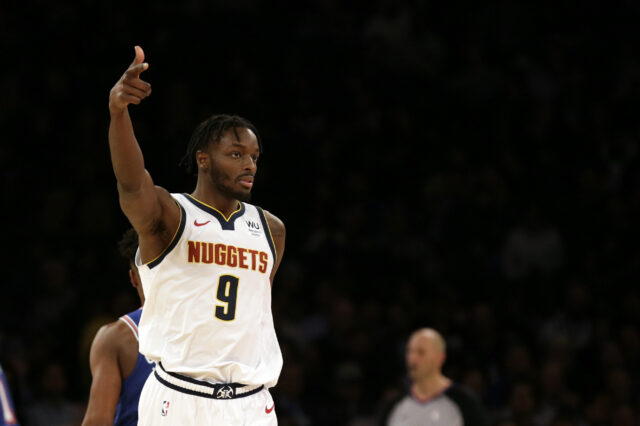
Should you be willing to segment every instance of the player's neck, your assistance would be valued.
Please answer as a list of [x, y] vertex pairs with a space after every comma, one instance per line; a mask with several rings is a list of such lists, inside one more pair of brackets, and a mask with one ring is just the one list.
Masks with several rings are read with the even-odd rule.
[[414, 382], [412, 386], [412, 392], [419, 400], [426, 400], [430, 399], [444, 391], [445, 389], [451, 385], [451, 380], [440, 374], [435, 376], [422, 379]]
[[201, 186], [197, 185], [195, 190], [190, 194], [199, 201], [208, 205], [216, 209], [226, 217], [228, 217], [240, 207], [240, 203], [237, 199], [231, 198], [218, 192], [210, 190], [203, 190]]

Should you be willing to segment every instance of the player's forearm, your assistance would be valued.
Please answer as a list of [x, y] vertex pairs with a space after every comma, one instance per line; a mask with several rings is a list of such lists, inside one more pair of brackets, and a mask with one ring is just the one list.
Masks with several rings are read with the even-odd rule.
[[120, 188], [130, 191], [136, 191], [140, 188], [144, 181], [145, 176], [144, 161], [143, 155], [135, 136], [132, 123], [126, 108], [119, 113], [111, 113], [111, 118], [109, 130], [109, 144], [113, 169]]
[[92, 384], [92, 391], [89, 400], [86, 413], [81, 426], [112, 426], [115, 417], [117, 398], [116, 394], [110, 395], [93, 388], [95, 387], [99, 387]]
[[114, 415], [109, 416], [99, 415], [88, 415], [84, 419], [81, 426], [113, 426]]
[[119, 371], [117, 361], [117, 353], [113, 353], [113, 348], [104, 347], [112, 343], [109, 334], [110, 330], [103, 327], [98, 332], [92, 345], [90, 357], [90, 363], [92, 375], [92, 380], [87, 407], [83, 421], [81, 426], [100, 426], [107, 425], [112, 426], [115, 417], [117, 404], [121, 389], [122, 380]]

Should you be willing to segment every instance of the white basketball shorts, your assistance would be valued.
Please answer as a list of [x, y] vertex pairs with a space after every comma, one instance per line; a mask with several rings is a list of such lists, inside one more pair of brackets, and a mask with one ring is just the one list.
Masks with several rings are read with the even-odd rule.
[[269, 391], [262, 386], [240, 386], [233, 384], [212, 384], [164, 371], [161, 365], [157, 365], [146, 381], [139, 400], [138, 426], [186, 426], [190, 425], [197, 426], [277, 426], [274, 402]]

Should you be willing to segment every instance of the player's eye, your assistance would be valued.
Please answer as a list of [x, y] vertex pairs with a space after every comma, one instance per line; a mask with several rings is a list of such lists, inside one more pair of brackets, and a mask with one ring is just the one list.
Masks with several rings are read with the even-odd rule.
[[233, 151], [231, 154], [232, 157], [235, 158], [239, 158], [241, 157], [241, 153], [237, 151]]

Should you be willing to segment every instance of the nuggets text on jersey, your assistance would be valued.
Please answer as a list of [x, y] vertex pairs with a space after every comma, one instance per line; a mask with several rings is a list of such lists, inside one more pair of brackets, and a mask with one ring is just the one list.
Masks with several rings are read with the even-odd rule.
[[257, 270], [262, 273], [266, 273], [268, 262], [268, 255], [266, 252], [218, 243], [194, 241], [188, 240], [188, 262], [209, 264], [214, 263], [221, 266], [236, 267], [244, 269]]

